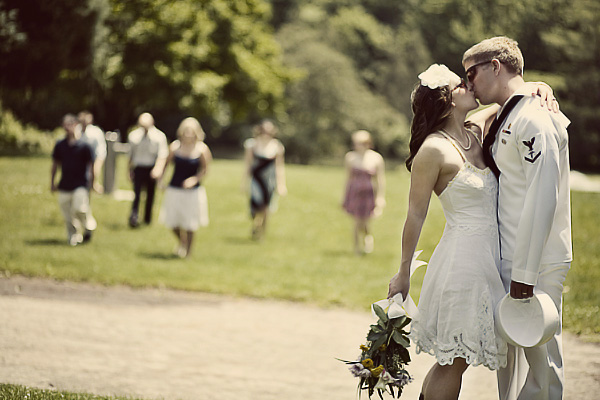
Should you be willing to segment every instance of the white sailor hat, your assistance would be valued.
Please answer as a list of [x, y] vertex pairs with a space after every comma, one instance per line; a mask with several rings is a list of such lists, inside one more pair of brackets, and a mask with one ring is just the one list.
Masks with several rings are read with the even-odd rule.
[[508, 343], [521, 347], [533, 347], [541, 345], [545, 343], [551, 339], [557, 331], [559, 324], [559, 317], [557, 308], [549, 295], [542, 291], [535, 289], [534, 296], [528, 299], [514, 299], [508, 293], [498, 304], [495, 311], [495, 325], [498, 332]]

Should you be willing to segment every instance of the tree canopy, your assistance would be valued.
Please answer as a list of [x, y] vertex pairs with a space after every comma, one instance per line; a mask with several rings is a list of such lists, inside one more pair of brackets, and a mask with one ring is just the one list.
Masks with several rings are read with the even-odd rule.
[[104, 129], [127, 129], [142, 110], [154, 113], [158, 125], [171, 134], [182, 117], [190, 115], [199, 118], [214, 143], [239, 145], [248, 125], [265, 116], [277, 120], [290, 159], [305, 163], [322, 157], [339, 157], [349, 147], [349, 135], [358, 128], [372, 132], [378, 150], [388, 157], [405, 157], [411, 116], [410, 95], [418, 76], [431, 62], [444, 63], [460, 75], [462, 53], [473, 44], [487, 37], [503, 35], [517, 39], [525, 57], [525, 79], [546, 81], [554, 88], [562, 109], [572, 122], [570, 129], [573, 168], [600, 171], [600, 3], [596, 0], [504, 0], [500, 2], [476, 2], [463, 0], [161, 0], [0, 0], [0, 101], [25, 123], [34, 123], [46, 129], [56, 126], [62, 114], [90, 108]]

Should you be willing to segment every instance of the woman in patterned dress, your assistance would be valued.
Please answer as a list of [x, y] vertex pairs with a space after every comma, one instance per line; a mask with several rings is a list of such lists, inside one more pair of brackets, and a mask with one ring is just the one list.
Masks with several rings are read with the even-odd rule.
[[353, 151], [348, 152], [345, 156], [345, 165], [348, 175], [343, 203], [344, 210], [354, 218], [354, 249], [357, 254], [372, 253], [374, 244], [374, 240], [369, 228], [369, 223], [372, 217], [381, 215], [385, 202], [385, 169], [383, 157], [378, 153], [371, 149], [372, 142], [370, 133], [364, 130], [359, 130], [352, 134]]
[[275, 136], [278, 130], [271, 120], [262, 120], [254, 129], [254, 137], [244, 141], [245, 155], [245, 174], [241, 189], [250, 196], [250, 208], [252, 220], [252, 239], [257, 240], [262, 238], [265, 232], [268, 215], [276, 210], [276, 195], [285, 196], [287, 191], [284, 167], [284, 157], [285, 149], [282, 143]]

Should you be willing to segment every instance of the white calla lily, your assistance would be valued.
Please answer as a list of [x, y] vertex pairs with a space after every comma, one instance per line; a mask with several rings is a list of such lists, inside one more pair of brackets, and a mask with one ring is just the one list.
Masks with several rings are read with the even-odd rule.
[[[407, 315], [413, 319], [418, 313], [418, 309], [415, 302], [409, 294], [406, 299], [403, 299], [402, 294], [400, 292], [391, 298], [378, 301], [372, 304], [377, 305], [387, 312], [388, 317], [391, 319], [400, 317], [404, 315]], [[415, 252], [413, 256], [410, 268], [410, 278], [418, 268], [427, 264], [427, 263], [416, 258], [423, 252], [420, 250]], [[372, 305], [372, 313], [375, 318], [377, 318], [377, 316]]]

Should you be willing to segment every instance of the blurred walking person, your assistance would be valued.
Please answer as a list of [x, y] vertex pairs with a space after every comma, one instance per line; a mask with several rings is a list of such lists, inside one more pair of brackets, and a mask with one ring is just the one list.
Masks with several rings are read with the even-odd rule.
[[265, 232], [268, 214], [274, 212], [277, 207], [276, 196], [286, 196], [287, 192], [284, 164], [284, 157], [285, 149], [282, 143], [276, 138], [277, 128], [271, 120], [265, 119], [253, 128], [254, 137], [248, 139], [244, 142], [245, 154], [245, 172], [242, 190], [250, 195], [250, 208], [252, 219], [252, 239], [257, 240], [262, 238]]
[[[91, 234], [87, 229], [87, 217], [89, 209], [89, 189], [93, 176], [93, 156], [91, 147], [78, 139], [81, 131], [77, 129], [77, 120], [74, 114], [68, 114], [63, 117], [62, 125], [65, 130], [65, 138], [57, 142], [53, 150], [52, 157], [53, 161], [51, 169], [51, 192], [58, 192], [58, 202], [65, 221], [67, 232], [68, 245], [75, 246], [83, 242], [83, 236]], [[60, 165], [61, 175], [57, 186], [55, 180]], [[91, 176], [87, 174], [91, 170]]]
[[370, 133], [364, 130], [359, 130], [352, 134], [353, 151], [348, 152], [345, 156], [345, 165], [348, 175], [343, 205], [344, 210], [355, 219], [354, 234], [354, 250], [357, 255], [373, 252], [374, 238], [370, 232], [369, 225], [371, 218], [382, 214], [385, 203], [385, 167], [383, 157], [378, 153], [371, 149], [372, 141]]
[[144, 188], [146, 192], [146, 197], [144, 217], [144, 222], [150, 225], [152, 217], [152, 209], [155, 195], [156, 181], [163, 171], [165, 162], [169, 152], [167, 141], [165, 134], [154, 126], [154, 119], [152, 115], [148, 113], [142, 113], [138, 119], [138, 128], [129, 133], [128, 140], [130, 147], [129, 172], [130, 179], [133, 181], [135, 195], [129, 220], [129, 225], [136, 228], [139, 224], [139, 209], [141, 193]]
[[[93, 163], [93, 175], [91, 169], [88, 173], [90, 180], [90, 187], [99, 194], [103, 193], [103, 187], [99, 180], [101, 176], [102, 167], [106, 158], [107, 150], [106, 142], [103, 131], [97, 126], [93, 124], [93, 115], [88, 111], [81, 111], [78, 115], [78, 120], [79, 124], [78, 128], [80, 131], [80, 141], [89, 145], [92, 149]], [[84, 241], [89, 241], [91, 238], [91, 233], [96, 229], [97, 225], [96, 219], [93, 216], [91, 206], [91, 190], [90, 192], [88, 214], [86, 220], [86, 233], [83, 238]]]
[[212, 160], [212, 155], [208, 146], [204, 143], [205, 133], [197, 119], [190, 117], [183, 120], [177, 130], [177, 139], [169, 146], [169, 154], [159, 180], [162, 181], [168, 165], [173, 162], [174, 168], [172, 178], [167, 187], [161, 212], [160, 219], [168, 228], [172, 229], [178, 240], [178, 244], [174, 253], [181, 258], [188, 257], [190, 253], [195, 231], [200, 227], [205, 227], [209, 223], [207, 195], [202, 181]]

